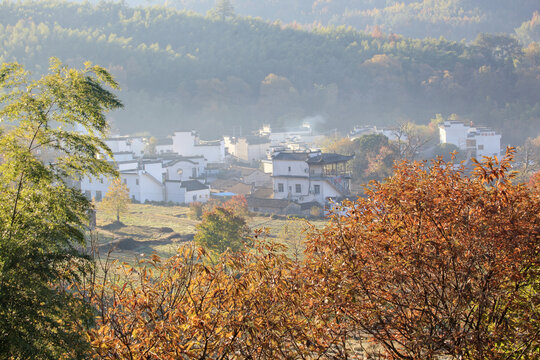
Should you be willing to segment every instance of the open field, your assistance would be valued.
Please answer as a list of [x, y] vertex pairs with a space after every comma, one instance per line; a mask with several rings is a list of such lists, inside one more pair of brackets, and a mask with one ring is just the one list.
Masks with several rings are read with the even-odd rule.
[[[105, 253], [113, 246], [113, 257], [130, 263], [140, 256], [155, 253], [162, 257], [172, 256], [180, 245], [191, 243], [196, 230], [195, 228], [199, 221], [188, 218], [189, 208], [184, 206], [161, 206], [142, 204], [130, 204], [127, 212], [122, 215], [120, 219], [124, 226], [118, 226], [113, 224], [115, 217], [97, 207], [97, 227], [96, 231], [101, 254]], [[248, 225], [252, 230], [264, 228], [268, 230], [268, 237], [279, 242], [283, 243], [289, 247], [288, 254], [292, 256], [298, 256], [303, 249], [303, 235], [302, 231], [307, 225], [305, 220], [298, 219], [294, 220], [285, 218], [272, 219], [271, 217], [255, 215], [247, 218]], [[319, 228], [325, 224], [325, 220], [309, 221]]]

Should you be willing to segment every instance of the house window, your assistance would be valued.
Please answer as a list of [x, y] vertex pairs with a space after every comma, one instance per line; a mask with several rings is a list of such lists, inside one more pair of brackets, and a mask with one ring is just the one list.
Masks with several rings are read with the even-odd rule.
[[314, 185], [314, 194], [320, 194], [320, 185]]
[[278, 183], [278, 192], [284, 192], [284, 184], [282, 183]]
[[127, 179], [125, 179], [123, 180], [124, 184], [128, 185], [127, 184]]
[[197, 177], [197, 170], [196, 168], [192, 168], [192, 177], [195, 178]]
[[100, 191], [96, 191], [96, 193], [95, 200], [97, 201], [101, 201], [102, 199], [102, 192]]
[[87, 190], [85, 192], [85, 197], [90, 200], [91, 198], [91, 191]]
[[478, 150], [483, 150], [484, 149], [484, 145], [480, 145], [479, 143], [478, 148]]
[[291, 167], [289, 165], [288, 170], [290, 173], [291, 171]]
[[295, 192], [297, 193], [301, 193], [301, 184], [295, 184]]
[[102, 185], [103, 183], [103, 178], [100, 178], [99, 180]]
[[178, 175], [182, 175], [183, 173], [183, 169], [178, 169], [177, 172]]
[[197, 199], [197, 195], [193, 195], [193, 201], [196, 201]]
[[139, 179], [136, 179], [136, 185], [139, 185]]

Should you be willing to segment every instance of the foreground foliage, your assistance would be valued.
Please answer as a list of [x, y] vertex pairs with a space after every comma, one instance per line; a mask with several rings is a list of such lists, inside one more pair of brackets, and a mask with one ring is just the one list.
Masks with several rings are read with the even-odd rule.
[[[98, 159], [99, 154], [111, 153], [98, 136], [104, 135], [108, 128], [103, 112], [122, 106], [120, 102], [106, 87], [116, 88], [116, 84], [103, 68], [86, 64], [82, 70], [71, 69], [52, 58], [48, 74], [35, 81], [30, 80], [22, 67], [14, 63], [2, 65], [0, 69], [0, 314], [0, 357], [11, 359], [55, 359], [80, 356], [86, 349], [85, 341], [80, 335], [81, 330], [93, 322], [93, 315], [89, 307], [68, 289], [88, 263], [80, 250], [84, 242], [84, 225], [88, 223], [88, 215], [91, 205], [79, 190], [73, 188], [70, 180], [85, 174], [97, 176], [103, 173], [113, 174], [114, 170], [106, 161]], [[76, 125], [82, 126], [88, 134], [70, 131]]]
[[373, 183], [366, 199], [345, 203], [323, 230], [309, 230], [305, 259], [289, 259], [281, 246], [259, 240], [261, 233], [256, 234], [252, 251], [225, 252], [217, 261], [208, 262], [206, 252], [183, 247], [174, 258], [164, 261], [155, 256], [138, 267], [106, 267], [105, 276], [90, 292], [99, 311], [98, 326], [88, 333], [96, 358], [197, 359], [345, 359], [367, 353], [385, 359], [437, 359], [444, 356], [454, 359], [534, 359], [539, 352], [540, 315], [539, 311], [540, 195], [534, 187], [512, 184], [509, 170], [512, 154], [501, 160], [489, 159], [479, 165], [471, 177], [465, 176], [463, 168], [440, 160], [429, 164], [404, 162], [397, 166], [395, 174], [385, 183]]

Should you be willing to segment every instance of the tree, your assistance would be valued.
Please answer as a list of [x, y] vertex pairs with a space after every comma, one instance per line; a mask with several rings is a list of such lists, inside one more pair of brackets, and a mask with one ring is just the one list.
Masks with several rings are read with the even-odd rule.
[[[0, 70], [0, 118], [4, 125], [0, 143], [0, 357], [18, 359], [26, 358], [41, 359], [75, 358], [81, 356], [86, 346], [81, 331], [92, 323], [93, 315], [87, 303], [74, 296], [70, 286], [86, 268], [88, 261], [81, 251], [85, 243], [84, 230], [91, 204], [80, 191], [68, 185], [72, 178], [116, 173], [113, 167], [103, 158], [113, 155], [101, 139], [109, 129], [104, 113], [109, 110], [121, 107], [119, 99], [105, 87], [117, 88], [117, 84], [103, 68], [86, 63], [81, 70], [68, 68], [55, 59], [51, 59], [48, 74], [32, 82], [22, 67], [15, 63], [3, 64]], [[88, 134], [69, 131], [77, 125], [84, 127]]]
[[116, 178], [113, 182], [109, 187], [107, 192], [105, 196], [102, 201], [102, 208], [116, 215], [116, 221], [120, 223], [120, 214], [124, 212], [128, 209], [128, 205], [131, 201], [129, 194], [129, 190], [126, 184], [122, 182], [121, 178]]
[[235, 14], [234, 8], [230, 0], [216, 0], [215, 6], [214, 7], [210, 12], [211, 15], [216, 17], [220, 19], [221, 20], [225, 20], [229, 18], [234, 18]]
[[444, 357], [455, 359], [523, 359], [538, 358], [540, 332], [539, 279], [538, 255], [540, 251], [540, 199], [524, 186], [510, 182], [513, 175], [509, 170], [513, 154], [511, 150], [501, 162], [491, 158], [478, 164], [472, 178], [464, 176], [464, 167], [455, 170], [454, 164], [438, 160], [431, 163], [403, 162], [396, 167], [394, 175], [384, 183], [374, 183], [364, 199], [345, 203], [325, 228], [308, 241], [308, 266], [311, 270], [310, 283], [315, 284], [320, 302], [335, 319], [335, 327], [347, 330], [355, 338], [367, 335], [392, 359], [436, 359]]
[[93, 289], [93, 299], [100, 316], [96, 327], [87, 331], [94, 349], [94, 358], [104, 359], [310, 359], [316, 353], [322, 359], [334, 342], [328, 334], [327, 323], [318, 318], [317, 309], [308, 303], [310, 287], [306, 285], [297, 264], [284, 255], [282, 245], [261, 242], [250, 252], [227, 253], [219, 257], [215, 265], [207, 261], [208, 255], [200, 248], [198, 252], [191, 247], [180, 248], [176, 256], [163, 260], [155, 255], [134, 267], [128, 266], [108, 271], [111, 275]]
[[248, 239], [249, 229], [244, 218], [236, 214], [232, 211], [222, 207], [217, 207], [203, 214], [202, 222], [196, 226], [195, 242], [206, 249], [221, 254], [228, 250], [235, 252], [243, 249], [245, 245], [249, 243]]

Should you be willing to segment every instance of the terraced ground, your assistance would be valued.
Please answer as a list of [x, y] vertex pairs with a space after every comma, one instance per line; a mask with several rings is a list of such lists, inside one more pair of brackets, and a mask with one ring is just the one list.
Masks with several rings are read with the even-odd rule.
[[[114, 216], [97, 207], [97, 228], [95, 233], [101, 255], [106, 254], [112, 247], [112, 258], [131, 263], [136, 262], [136, 258], [154, 253], [162, 257], [168, 257], [174, 254], [177, 248], [183, 244], [189, 244], [193, 239], [199, 220], [188, 219], [189, 208], [184, 206], [161, 206], [142, 204], [130, 204], [126, 213], [121, 216], [121, 224], [114, 223]], [[308, 223], [306, 220], [283, 217], [276, 218], [251, 214], [247, 219], [248, 224], [251, 229], [266, 229], [269, 238], [287, 245], [289, 256], [300, 256], [304, 248], [303, 243], [304, 235], [303, 230], [307, 228], [310, 223], [319, 228], [325, 224], [325, 220], [312, 220]]]

